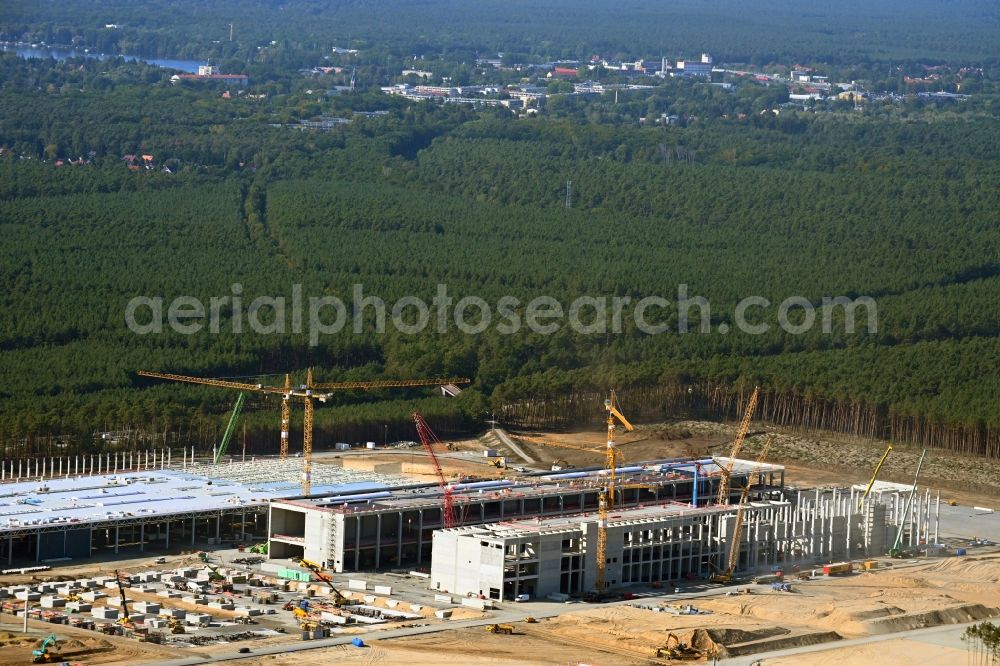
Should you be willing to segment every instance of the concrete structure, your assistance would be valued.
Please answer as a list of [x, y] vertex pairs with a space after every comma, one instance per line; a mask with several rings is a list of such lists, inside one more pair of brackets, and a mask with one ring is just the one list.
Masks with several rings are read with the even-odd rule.
[[[596, 576], [597, 515], [513, 521], [435, 531], [430, 587], [444, 593], [512, 600], [522, 593], [541, 598], [553, 594], [580, 594], [594, 589]], [[909, 516], [902, 515], [909, 487], [882, 488], [857, 511], [858, 491], [805, 492], [782, 500], [751, 502], [745, 510], [737, 573], [801, 564], [805, 565], [885, 554], [894, 542], [897, 526], [901, 521], [912, 543], [935, 530], [928, 500]], [[738, 510], [735, 505], [691, 506], [669, 504], [618, 511], [608, 518], [606, 580], [610, 587], [708, 577], [726, 566]]]
[[[443, 494], [437, 485], [421, 484], [361, 493], [345, 493], [335, 496], [275, 500], [270, 504], [269, 531], [269, 555], [273, 558], [305, 557], [337, 572], [375, 570], [430, 564], [433, 533], [442, 527]], [[453, 484], [451, 488], [460, 522], [466, 526], [502, 521], [561, 516], [578, 516], [596, 513], [605, 471], [600, 467], [569, 472], [532, 474], [519, 479]], [[621, 507], [633, 507], [667, 502], [701, 506], [714, 499], [722, 470], [710, 459], [694, 460], [686, 459], [649, 462], [617, 470]], [[784, 486], [784, 467], [764, 464], [755, 483], [762, 492], [780, 494]], [[733, 497], [737, 497], [755, 469], [751, 461], [734, 461], [731, 486]]]

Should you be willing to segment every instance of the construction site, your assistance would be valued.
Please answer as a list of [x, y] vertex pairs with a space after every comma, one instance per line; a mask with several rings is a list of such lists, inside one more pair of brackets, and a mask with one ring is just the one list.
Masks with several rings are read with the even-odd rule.
[[[561, 434], [510, 432], [494, 427], [476, 439], [441, 441], [423, 415], [413, 413], [414, 441], [328, 446], [314, 455], [308, 426], [301, 453], [289, 450], [289, 404], [301, 402], [307, 412], [338, 384], [271, 387], [148, 373], [152, 376], [243, 391], [276, 391], [283, 394], [281, 454], [245, 460], [226, 451], [241, 400], [218, 447], [209, 456], [186, 450], [0, 463], [0, 613], [0, 665], [37, 662], [197, 664], [227, 657], [243, 663], [439, 663], [451, 657], [464, 663], [664, 663], [720, 660], [724, 663], [846, 663], [895, 633], [919, 629], [950, 629], [1000, 616], [1000, 525], [986, 496], [967, 508], [920, 475], [928, 452], [914, 458], [909, 483], [883, 471], [894, 452], [889, 445], [868, 468], [810, 483], [773, 459], [794, 437], [767, 429], [751, 432], [758, 391], [748, 396], [741, 423], [700, 434], [696, 426], [632, 425], [612, 391], [603, 406], [604, 431]], [[441, 386], [454, 394], [462, 380], [383, 381], [382, 385]], [[941, 664], [964, 653], [950, 636], [935, 646]], [[884, 649], [920, 653], [902, 638]]]

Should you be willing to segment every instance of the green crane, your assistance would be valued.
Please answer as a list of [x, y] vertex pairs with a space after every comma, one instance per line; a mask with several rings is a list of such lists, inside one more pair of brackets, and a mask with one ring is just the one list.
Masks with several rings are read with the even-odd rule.
[[236, 425], [245, 397], [244, 393], [240, 392], [237, 398], [232, 412], [222, 439], [217, 449], [213, 462], [217, 465], [227, 449]]

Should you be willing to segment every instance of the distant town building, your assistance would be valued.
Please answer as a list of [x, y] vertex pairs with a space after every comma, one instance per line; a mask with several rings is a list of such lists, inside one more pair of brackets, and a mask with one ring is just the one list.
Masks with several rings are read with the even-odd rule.
[[200, 76], [209, 76], [216, 75], [220, 73], [218, 66], [212, 65], [199, 65], [197, 74]]
[[702, 77], [711, 78], [712, 65], [708, 63], [689, 61], [678, 61], [675, 73], [675, 76], [694, 77]]
[[712, 56], [708, 53], [703, 53], [701, 56], [701, 63], [711, 65], [713, 64], [713, 60]]
[[243, 74], [216, 74], [177, 74], [172, 76], [170, 80], [174, 85], [183, 81], [223, 83], [238, 86], [246, 86], [249, 82], [248, 76]]
[[433, 73], [430, 71], [411, 69], [404, 69], [401, 73], [402, 76], [407, 76], [412, 75], [418, 78], [427, 79], [433, 78]]

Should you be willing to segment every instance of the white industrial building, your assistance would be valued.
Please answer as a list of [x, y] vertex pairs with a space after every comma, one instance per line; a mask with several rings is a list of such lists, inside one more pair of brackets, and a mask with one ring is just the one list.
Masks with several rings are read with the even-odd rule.
[[[445, 593], [511, 600], [522, 594], [539, 597], [585, 593], [595, 588], [598, 515], [512, 521], [435, 531], [430, 586]], [[899, 524], [903, 524], [907, 543], [936, 538], [937, 523], [928, 494], [906, 513], [906, 501], [911, 488], [887, 483], [857, 509], [859, 490], [797, 493], [782, 501], [754, 501], [745, 508], [736, 572], [743, 572], [885, 554], [893, 544]], [[737, 505], [692, 506], [669, 504], [616, 511], [610, 516], [607, 529], [606, 580], [609, 588], [707, 577], [725, 568], [738, 510]]]

